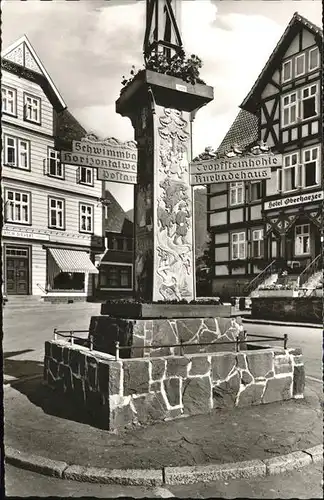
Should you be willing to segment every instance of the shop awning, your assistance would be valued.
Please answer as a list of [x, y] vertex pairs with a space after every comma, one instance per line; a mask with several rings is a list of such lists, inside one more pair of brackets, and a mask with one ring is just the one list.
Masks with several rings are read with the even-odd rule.
[[99, 272], [91, 261], [87, 253], [83, 251], [72, 250], [55, 248], [49, 248], [49, 251], [62, 272], [77, 273], [87, 273], [85, 272], [96, 274]]

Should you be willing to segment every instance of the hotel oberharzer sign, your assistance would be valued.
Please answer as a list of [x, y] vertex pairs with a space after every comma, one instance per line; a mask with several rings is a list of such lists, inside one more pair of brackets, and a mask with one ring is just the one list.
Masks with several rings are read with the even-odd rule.
[[109, 138], [102, 140], [91, 134], [80, 141], [72, 141], [72, 151], [61, 151], [61, 159], [62, 163], [97, 168], [98, 175], [97, 176], [98, 180], [104, 180], [114, 182], [135, 184], [137, 181], [137, 146], [134, 141], [122, 142], [114, 138]]

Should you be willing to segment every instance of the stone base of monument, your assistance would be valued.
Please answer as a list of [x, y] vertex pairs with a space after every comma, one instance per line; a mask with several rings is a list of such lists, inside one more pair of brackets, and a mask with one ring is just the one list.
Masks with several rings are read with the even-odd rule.
[[232, 306], [221, 306], [201, 304], [173, 304], [110, 303], [102, 305], [101, 316], [93, 316], [90, 323], [89, 334], [93, 340], [93, 346], [95, 350], [113, 355], [116, 353], [116, 342], [120, 342], [120, 358], [132, 358], [177, 355], [204, 352], [235, 351], [236, 346], [235, 342], [242, 328], [240, 316], [232, 317]]
[[[111, 355], [89, 350], [85, 347], [71, 344], [64, 340], [45, 341], [44, 376], [45, 383], [60, 394], [63, 405], [72, 405], [79, 417], [91, 425], [112, 431], [117, 431], [129, 426], [146, 424], [207, 413], [217, 409], [250, 406], [303, 397], [305, 382], [305, 372], [300, 349], [284, 349], [275, 347], [250, 351], [188, 354], [184, 356], [161, 356], [152, 358], [126, 359], [115, 360]], [[255, 414], [255, 410], [251, 410], [251, 415]]]

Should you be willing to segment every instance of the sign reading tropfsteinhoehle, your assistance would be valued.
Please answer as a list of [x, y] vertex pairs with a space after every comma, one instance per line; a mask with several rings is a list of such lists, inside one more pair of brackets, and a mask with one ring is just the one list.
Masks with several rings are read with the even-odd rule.
[[260, 155], [253, 155], [237, 157], [206, 160], [197, 162], [193, 162], [189, 164], [190, 174], [190, 185], [199, 185], [217, 183], [223, 183], [239, 181], [259, 180], [271, 178], [271, 168], [275, 168], [282, 165], [282, 155], [264, 154]]

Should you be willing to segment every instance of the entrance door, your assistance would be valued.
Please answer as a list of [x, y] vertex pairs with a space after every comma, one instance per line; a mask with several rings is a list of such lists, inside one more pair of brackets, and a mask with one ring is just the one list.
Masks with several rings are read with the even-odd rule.
[[27, 295], [29, 286], [28, 279], [29, 259], [28, 248], [10, 247], [6, 247], [6, 291], [8, 295]]

